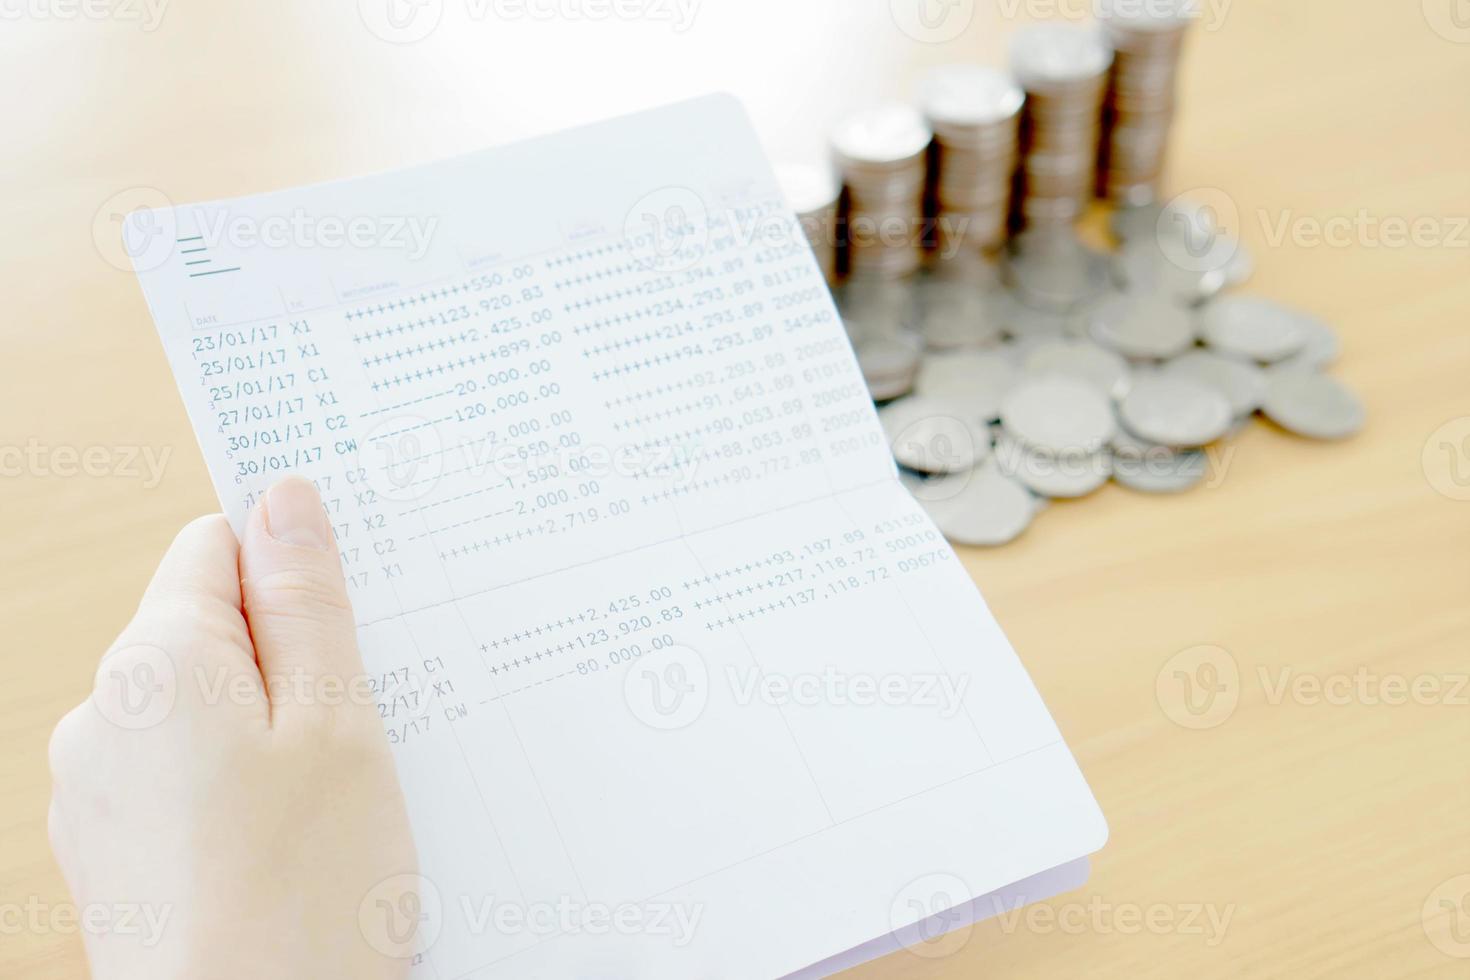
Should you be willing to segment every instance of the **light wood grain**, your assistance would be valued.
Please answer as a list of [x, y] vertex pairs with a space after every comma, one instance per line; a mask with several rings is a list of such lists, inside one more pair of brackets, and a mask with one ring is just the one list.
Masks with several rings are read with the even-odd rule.
[[[1314, 310], [1340, 328], [1346, 347], [1336, 371], [1367, 399], [1370, 428], [1346, 445], [1313, 445], [1258, 423], [1238, 440], [1217, 484], [1175, 499], [1146, 498], [1112, 487], [1082, 502], [1053, 506], [1014, 547], [963, 557], [1041, 688], [1108, 814], [1113, 834], [1085, 888], [1048, 905], [1088, 913], [1080, 928], [989, 922], [944, 957], [898, 954], [854, 972], [858, 978], [1063, 977], [1466, 977], [1470, 965], [1430, 943], [1420, 909], [1439, 883], [1470, 871], [1470, 705], [1272, 702], [1258, 672], [1449, 678], [1470, 672], [1470, 504], [1438, 493], [1470, 458], [1426, 443], [1441, 425], [1470, 414], [1470, 240], [1376, 248], [1363, 236], [1341, 247], [1269, 241], [1276, 221], [1363, 214], [1374, 220], [1429, 218], [1448, 237], [1470, 210], [1470, 46], [1436, 34], [1416, 0], [1236, 0], [1218, 28], [1191, 38], [1170, 187], [1222, 189], [1234, 200], [1260, 269], [1249, 289]], [[0, 905], [67, 900], [46, 844], [47, 736], [57, 718], [85, 695], [98, 655], [120, 626], [175, 528], [216, 504], [135, 282], [102, 261], [91, 237], [96, 209], [116, 191], [150, 185], [181, 203], [399, 166], [715, 87], [740, 93], [773, 149], [810, 152], [833, 113], [885, 90], [901, 94], [917, 65], [1001, 54], [1011, 5], [979, 4], [968, 32], [952, 45], [915, 44], [893, 29], [884, 5], [705, 2], [690, 31], [626, 24], [604, 38], [586, 25], [446, 28], [417, 45], [389, 46], [364, 32], [351, 4], [280, 3], [168, 6], [156, 31], [117, 21], [8, 18], [0, 42], [5, 301], [0, 389], [0, 446], [146, 447], [171, 453], [162, 482], [35, 472], [0, 478], [0, 606], [6, 666], [0, 699]], [[1171, 655], [1202, 643], [1225, 647], [1242, 671], [1238, 708], [1218, 727], [1191, 731], [1170, 721], [1155, 695], [1156, 677]], [[0, 976], [70, 979], [86, 968], [76, 935], [6, 931], [0, 938]], [[1132, 932], [1111, 916], [1161, 909], [1177, 918], [1198, 904], [1232, 916], [1219, 943], [1185, 929]]]

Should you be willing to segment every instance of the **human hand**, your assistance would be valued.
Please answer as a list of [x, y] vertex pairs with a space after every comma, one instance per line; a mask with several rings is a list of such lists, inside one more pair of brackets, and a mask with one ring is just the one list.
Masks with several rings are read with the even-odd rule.
[[53, 792], [49, 823], [52, 845], [78, 907], [142, 908], [153, 928], [86, 936], [95, 980], [278, 978], [373, 980], [405, 976], [408, 962], [382, 951], [359, 926], [359, 912], [383, 882], [416, 872], [416, 856], [390, 750], [362, 666], [338, 554], [321, 500], [310, 482], [293, 477], [275, 485], [252, 513], [240, 544], [222, 515], [196, 520], [183, 529], [162, 561], [133, 619], [103, 658], [90, 699], [61, 719], [51, 740]]

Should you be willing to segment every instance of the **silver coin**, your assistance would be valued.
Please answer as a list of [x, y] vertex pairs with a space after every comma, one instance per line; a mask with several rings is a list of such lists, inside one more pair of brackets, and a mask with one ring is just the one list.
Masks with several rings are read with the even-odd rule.
[[1208, 350], [1198, 349], [1189, 351], [1165, 364], [1163, 370], [1166, 375], [1188, 377], [1212, 385], [1225, 395], [1233, 414], [1237, 417], [1250, 414], [1260, 407], [1266, 388], [1266, 374], [1253, 362]]
[[1149, 240], [1155, 235], [1158, 221], [1163, 210], [1163, 206], [1156, 203], [1134, 206], [1121, 206], [1113, 209], [1110, 219], [1110, 230], [1120, 244]]
[[1147, 3], [1140, 3], [1135, 0], [1101, 0], [1095, 10], [1099, 20], [1107, 24], [1142, 32], [1168, 32], [1177, 30], [1188, 23], [1189, 19], [1198, 15], [1198, 6], [1193, 0], [1153, 0]]
[[1139, 455], [1149, 450], [1163, 450], [1169, 452], [1174, 450], [1140, 438], [1128, 430], [1120, 421], [1108, 442], [1109, 449], [1115, 454], [1124, 454]]
[[1137, 292], [1149, 291], [1164, 294], [1176, 303], [1187, 306], [1200, 303], [1219, 293], [1228, 282], [1224, 266], [1200, 268], [1172, 259], [1158, 241], [1134, 241], [1127, 244], [1115, 255], [1112, 267], [1116, 281], [1124, 288]]
[[924, 153], [932, 137], [932, 132], [920, 113], [909, 105], [890, 102], [847, 117], [837, 128], [832, 137], [833, 148], [845, 163], [885, 165], [902, 163]]
[[1002, 287], [996, 262], [980, 253], [967, 250], [936, 253], [920, 283], [931, 282], [962, 284], [981, 293], [997, 292]]
[[1272, 365], [1273, 370], [1287, 369], [1319, 371], [1335, 362], [1340, 355], [1340, 340], [1332, 328], [1315, 317], [1303, 314], [1297, 322], [1306, 339], [1301, 348], [1295, 353]]
[[991, 437], [988, 425], [967, 415], [965, 409], [944, 399], [914, 397], [896, 401], [880, 410], [879, 417], [895, 459], [905, 467], [926, 474], [954, 473], [967, 471], [988, 457], [991, 451]]
[[1147, 493], [1179, 493], [1196, 486], [1205, 476], [1208, 466], [1207, 454], [1198, 450], [1175, 450], [1140, 440], [1121, 427], [1112, 441], [1112, 477], [1114, 481], [1128, 488]]
[[903, 332], [892, 335], [876, 337], [858, 342], [856, 351], [860, 369], [875, 401], [883, 401], [901, 396], [912, 389], [920, 361], [922, 342], [912, 333]]
[[923, 499], [919, 496], [924, 492], [924, 487], [930, 478], [924, 475], [900, 466], [898, 472], [899, 482], [917, 499]]
[[1033, 495], [1017, 481], [1002, 473], [991, 461], [968, 472], [931, 478], [911, 490], [943, 534], [952, 542], [974, 546], [997, 546], [1014, 540], [1029, 526], [1038, 510]]
[[883, 378], [864, 379], [871, 399], [876, 403], [886, 403], [909, 395], [913, 390], [913, 374]]
[[1028, 449], [1044, 453], [1094, 453], [1104, 445], [1114, 432], [1115, 424], [1109, 399], [1089, 383], [1068, 377], [1050, 375], [1022, 380], [1008, 394], [1002, 404], [1001, 419], [1004, 430]]
[[1194, 320], [1189, 311], [1181, 308], [1164, 296], [1153, 293], [1120, 292], [1111, 294], [1087, 314], [1090, 336], [1099, 343], [1131, 359], [1165, 359], [1177, 356], [1193, 346], [1196, 338]]
[[1061, 339], [1073, 334], [1076, 320], [1072, 314], [1036, 309], [1025, 304], [1012, 291], [998, 293], [993, 302], [992, 311], [1005, 335], [1017, 339]]
[[1366, 410], [1357, 395], [1344, 385], [1328, 375], [1298, 370], [1273, 370], [1268, 373], [1266, 393], [1262, 408], [1263, 413], [1274, 422], [1289, 431], [1312, 438], [1328, 440], [1344, 439], [1358, 433], [1366, 423]]
[[858, 348], [858, 356], [865, 375], [883, 378], [912, 373], [918, 367], [922, 343], [908, 333], [874, 338], [861, 343]]
[[1048, 498], [1063, 499], [1082, 497], [1095, 491], [1107, 481], [1111, 472], [1111, 457], [1108, 451], [1050, 453], [1037, 451], [1024, 446], [1012, 437], [1003, 436], [995, 448], [995, 463], [1001, 472], [1010, 476], [1034, 492]]
[[962, 126], [978, 126], [993, 125], [1016, 115], [1022, 107], [1025, 94], [1008, 73], [994, 68], [976, 65], [946, 65], [932, 69], [923, 76], [918, 85], [918, 101], [925, 115], [934, 122]]
[[1278, 361], [1299, 351], [1307, 341], [1307, 334], [1302, 325], [1305, 315], [1274, 302], [1253, 296], [1227, 296], [1207, 305], [1200, 314], [1200, 332], [1205, 342], [1217, 350], [1267, 363]]
[[918, 396], [936, 398], [958, 408], [967, 419], [989, 422], [999, 417], [1003, 400], [1019, 379], [1020, 373], [1012, 360], [999, 350], [984, 351], [960, 351], [931, 353], [922, 359], [915, 384], [915, 391]]
[[887, 279], [865, 276], [851, 276], [834, 291], [834, 298], [849, 334], [859, 339], [884, 334], [915, 325], [918, 320], [914, 281], [902, 279]]
[[1119, 416], [1130, 431], [1144, 440], [1169, 447], [1198, 447], [1214, 442], [1227, 432], [1234, 419], [1226, 396], [1209, 384], [1190, 378], [1160, 373], [1136, 378], [1128, 394], [1119, 405]]
[[1009, 48], [1009, 61], [1012, 71], [1024, 87], [1044, 89], [1061, 83], [1074, 82], [1099, 76], [1108, 70], [1113, 58], [1113, 52], [1102, 32], [1095, 27], [1052, 22], [1027, 25], [1016, 30], [1012, 36]]
[[1052, 335], [1035, 335], [1009, 338], [1003, 342], [997, 350], [1009, 359], [1020, 371], [1024, 372], [1024, 365], [1031, 354], [1037, 349], [1065, 338]]
[[1230, 257], [1222, 268], [1224, 275], [1226, 287], [1237, 286], [1244, 284], [1254, 275], [1255, 267], [1255, 261], [1251, 252], [1243, 243], [1236, 241], [1234, 249]]
[[984, 278], [952, 271], [941, 272], [937, 270], [921, 278], [916, 284], [915, 292], [920, 320], [920, 331], [929, 347], [937, 349], [975, 348], [994, 345], [1001, 337], [1000, 318], [995, 314], [999, 288], [986, 285]]
[[1023, 303], [1041, 309], [1064, 312], [1095, 299], [1107, 290], [1108, 276], [1108, 258], [1085, 246], [1069, 227], [1055, 228], [1038, 228], [1026, 231], [1011, 240], [1003, 273]]
[[1224, 227], [1216, 203], [1180, 196], [1157, 208], [1152, 236], [1162, 257], [1183, 272], [1203, 277], [1198, 292], [1208, 294], [1223, 287], [1243, 283], [1254, 271], [1254, 259], [1235, 233]]
[[775, 168], [778, 183], [788, 203], [797, 215], [804, 216], [817, 214], [837, 205], [841, 190], [840, 180], [830, 166], [798, 163], [784, 163]]
[[920, 329], [928, 348], [941, 351], [985, 348], [994, 346], [1002, 336], [997, 320], [989, 311], [991, 306], [985, 296], [971, 295], [966, 297], [955, 297], [951, 305], [936, 305], [925, 309]]
[[1127, 391], [1131, 374], [1127, 361], [1115, 352], [1087, 340], [1068, 340], [1047, 341], [1034, 348], [1027, 356], [1023, 367], [1031, 375], [1058, 374], [1085, 381], [1110, 398], [1121, 398]]
[[1204, 479], [1208, 466], [1206, 454], [1197, 450], [1173, 454], [1167, 458], [1143, 457], [1130, 458], [1114, 456], [1112, 462], [1112, 479], [1119, 484], [1140, 492], [1160, 494], [1181, 493], [1194, 487]]

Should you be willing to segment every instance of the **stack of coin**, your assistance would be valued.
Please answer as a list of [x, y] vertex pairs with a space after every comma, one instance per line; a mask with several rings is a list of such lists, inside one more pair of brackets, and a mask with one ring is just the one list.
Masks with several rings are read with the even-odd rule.
[[939, 251], [914, 283], [919, 317], [919, 331], [929, 349], [944, 350], [989, 346], [1000, 339], [1001, 321], [998, 302], [1004, 295], [995, 265], [974, 251], [959, 250], [951, 254]]
[[983, 66], [951, 65], [932, 69], [919, 83], [919, 102], [935, 137], [934, 203], [937, 216], [938, 248], [946, 252], [964, 246], [979, 250], [994, 249], [1005, 237], [1018, 144], [1019, 119], [1025, 95], [1015, 81], [1004, 72]]
[[1190, 0], [1158, 0], [1144, 5], [1133, 0], [1105, 0], [1098, 10], [1115, 54], [1111, 81], [1103, 115], [1104, 136], [1099, 162], [1099, 193], [1115, 201], [1136, 204], [1149, 202], [1157, 196], [1174, 109], [1177, 69], [1191, 10]]
[[913, 281], [872, 276], [850, 277], [834, 293], [838, 308], [870, 393], [876, 403], [907, 395], [913, 388], [924, 345], [923, 339], [916, 328], [923, 317]]
[[921, 264], [924, 226], [924, 198], [931, 131], [921, 115], [912, 107], [892, 103], [864, 111], [843, 121], [831, 139], [835, 158], [845, 184], [848, 207], [844, 223], [848, 269], [855, 275], [894, 278], [912, 274]]
[[1002, 270], [1005, 280], [1021, 303], [1036, 310], [1057, 313], [1079, 313], [1094, 304], [1106, 291], [1109, 274], [1109, 257], [1085, 246], [1069, 228], [1037, 227], [1020, 233], [1009, 241]]
[[1022, 162], [1016, 176], [1015, 219], [1017, 226], [1071, 224], [1077, 220], [1092, 197], [1095, 185], [1101, 108], [1114, 55], [1104, 34], [1095, 27], [1055, 23], [1026, 26], [1014, 35], [1010, 49], [1010, 69], [1025, 89], [1026, 97], [1021, 133]]
[[796, 215], [808, 242], [829, 285], [837, 282], [837, 225], [841, 185], [829, 166], [814, 164], [785, 164], [776, 167], [776, 175], [783, 194]]
[[[883, 106], [847, 120], [831, 141], [845, 190], [835, 208], [833, 183], [810, 173], [783, 175], [786, 192], [827, 270], [834, 213], [843, 279], [833, 293], [905, 485], [954, 543], [996, 546], [1018, 537], [1052, 499], [1083, 497], [1109, 482], [1148, 494], [1178, 493], [1224, 475], [1213, 445], [1236, 434], [1258, 414], [1288, 432], [1315, 439], [1347, 439], [1366, 425], [1366, 410], [1354, 392], [1324, 372], [1340, 353], [1333, 329], [1307, 314], [1257, 297], [1218, 295], [1250, 278], [1255, 263], [1225, 219], [1237, 210], [1225, 196], [1158, 201], [1157, 192], [1173, 110], [1178, 60], [1194, 0], [1099, 0], [1102, 29], [1046, 25], [1021, 31], [1011, 46], [1011, 75], [986, 68], [953, 66], [932, 70], [920, 85], [919, 109]], [[1108, 255], [1084, 244], [1072, 226], [1096, 190], [1122, 205], [1111, 218], [1117, 249]], [[997, 258], [1008, 224], [1018, 230]], [[931, 241], [925, 216], [939, 218]]]

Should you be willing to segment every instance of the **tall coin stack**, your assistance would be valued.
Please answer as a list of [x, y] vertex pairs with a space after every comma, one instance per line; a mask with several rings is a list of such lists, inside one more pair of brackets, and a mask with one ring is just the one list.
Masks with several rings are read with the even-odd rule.
[[837, 283], [837, 226], [841, 186], [829, 166], [809, 164], [785, 164], [776, 167], [776, 175], [783, 194], [795, 213], [829, 286]]
[[1077, 221], [1094, 195], [1101, 110], [1113, 57], [1111, 48], [1102, 32], [1094, 27], [1065, 24], [1038, 24], [1024, 27], [1014, 35], [1010, 48], [1010, 69], [1026, 91], [1025, 109], [1021, 130], [1022, 162], [1016, 176], [1015, 219], [1019, 227], [1067, 225]]
[[848, 202], [844, 236], [848, 250], [848, 269], [853, 275], [898, 278], [916, 271], [922, 260], [924, 222], [924, 201], [928, 149], [933, 134], [916, 109], [900, 104], [888, 104], [849, 117], [836, 130], [831, 141], [835, 159], [845, 183]]
[[1156, 199], [1175, 107], [1175, 91], [1179, 62], [1189, 18], [1185, 0], [1144, 4], [1114, 0], [1104, 3], [1099, 12], [1116, 56], [1103, 117], [1104, 136], [1099, 165], [1098, 193], [1118, 203], [1143, 204]]
[[958, 65], [934, 68], [920, 81], [919, 102], [936, 139], [936, 168], [934, 186], [938, 246], [942, 254], [950, 254], [962, 245], [975, 250], [990, 250], [1001, 244], [1006, 235], [1013, 175], [1017, 159], [1019, 122], [1024, 96], [1020, 87], [1004, 72], [987, 67]]

